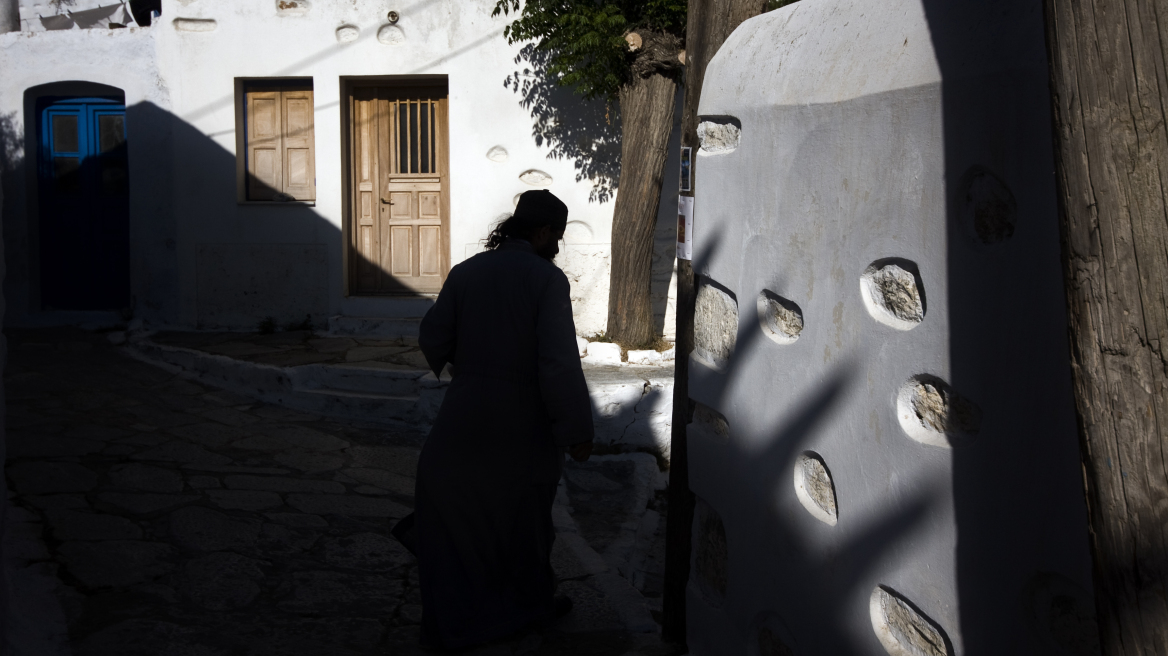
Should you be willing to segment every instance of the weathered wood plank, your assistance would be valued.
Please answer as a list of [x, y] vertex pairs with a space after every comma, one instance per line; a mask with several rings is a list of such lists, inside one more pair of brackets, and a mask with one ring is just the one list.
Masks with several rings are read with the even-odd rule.
[[1135, 0], [1046, 1], [1048, 39], [1072, 363], [1095, 567], [1096, 600], [1103, 654], [1148, 656], [1168, 653], [1168, 366], [1163, 346], [1168, 336], [1168, 219], [1165, 178], [1168, 173], [1168, 134], [1164, 131], [1168, 104], [1168, 45], [1164, 38], [1168, 2]]

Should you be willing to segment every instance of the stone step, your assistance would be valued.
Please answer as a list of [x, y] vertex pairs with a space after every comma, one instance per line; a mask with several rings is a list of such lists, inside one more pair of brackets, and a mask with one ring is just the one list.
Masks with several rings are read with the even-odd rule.
[[[255, 363], [183, 347], [159, 344], [137, 337], [126, 348], [130, 354], [152, 363], [181, 369], [200, 381], [266, 402], [329, 417], [376, 423], [408, 423], [423, 429], [433, 422], [450, 379], [445, 373], [440, 381], [430, 372], [387, 363], [371, 362], [332, 364], [312, 364], [283, 367]], [[584, 371], [594, 411], [595, 440], [599, 443], [625, 449], [645, 449], [669, 457], [672, 415], [673, 367], [595, 365], [585, 362]]]
[[343, 316], [337, 315], [329, 318], [329, 332], [333, 335], [343, 335], [392, 338], [410, 337], [417, 338], [421, 317], [392, 318], [388, 317], [365, 317]]
[[409, 422], [422, 419], [419, 415], [421, 398], [417, 395], [404, 395], [398, 396], [356, 391], [322, 388], [297, 390], [294, 395], [298, 399], [296, 405], [303, 410], [331, 417], [359, 418], [366, 421], [385, 422]]
[[397, 396], [416, 396], [419, 380], [430, 372], [391, 364], [370, 362], [372, 363], [328, 365], [305, 365], [291, 368], [293, 386], [299, 390], [334, 389]]
[[390, 369], [368, 365], [307, 365], [280, 367], [255, 363], [182, 347], [159, 344], [140, 338], [126, 348], [130, 355], [151, 363], [182, 370], [201, 382], [267, 402], [314, 414], [343, 419], [379, 423], [426, 425], [433, 421], [448, 381], [435, 379], [433, 373], [412, 369]]

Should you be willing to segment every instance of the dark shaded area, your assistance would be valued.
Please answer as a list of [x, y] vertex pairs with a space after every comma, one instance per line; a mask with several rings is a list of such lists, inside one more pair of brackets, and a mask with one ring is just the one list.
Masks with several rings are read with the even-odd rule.
[[560, 86], [555, 78], [548, 73], [550, 53], [536, 50], [533, 44], [527, 44], [515, 58], [515, 64], [524, 67], [505, 77], [503, 85], [521, 96], [520, 105], [531, 113], [533, 121], [532, 135], [537, 145], [550, 147], [549, 158], [571, 160], [576, 170], [576, 181], [590, 180], [593, 186], [590, 201], [606, 202], [615, 198], [620, 172], [620, 128], [619, 105], [583, 100], [571, 88]]
[[[122, 355], [103, 334], [70, 329], [8, 330], [12, 355], [4, 380], [10, 393], [8, 475], [14, 495], [10, 531], [18, 548], [6, 554], [39, 571], [47, 563], [68, 588], [36, 588], [23, 576], [17, 591], [38, 628], [49, 626], [36, 616], [47, 593], [63, 605], [70, 652], [79, 656], [153, 656], [171, 653], [272, 656], [385, 654], [419, 656], [420, 597], [416, 561], [390, 537], [390, 526], [414, 505], [414, 476], [423, 435], [415, 431], [324, 419], [206, 386]], [[549, 656], [661, 656], [678, 653], [652, 636], [613, 630], [552, 629], [530, 631], [488, 647], [486, 653], [522, 653]], [[568, 594], [583, 592], [588, 585], [578, 577], [564, 584]], [[571, 562], [557, 562], [557, 576], [568, 578]], [[47, 550], [37, 553], [27, 535], [44, 541]]]
[[[1059, 250], [1043, 8], [1040, 2], [924, 0], [923, 4], [942, 78], [944, 160], [947, 201], [949, 352], [952, 389], [982, 409], [981, 431], [953, 452], [953, 489], [958, 535], [957, 558], [958, 601], [965, 654], [988, 654], [1032, 644], [1054, 655], [1098, 654], [1093, 604], [1089, 590], [1071, 580], [1090, 581], [1086, 520], [1066, 340], [1066, 318]], [[1002, 376], [1006, 366], [1045, 375]]]
[[[410, 645], [411, 608], [400, 609], [399, 596], [416, 605], [416, 574], [409, 555], [394, 550], [384, 518], [343, 512], [318, 520], [296, 508], [303, 500], [341, 500], [337, 494], [314, 494], [337, 488], [336, 473], [347, 467], [381, 470], [383, 477], [407, 475], [416, 465], [418, 433], [371, 430], [305, 415], [190, 382], [152, 366], [130, 360], [107, 345], [106, 335], [60, 330], [8, 331], [12, 353], [5, 379], [9, 393], [8, 475], [20, 506], [46, 526], [43, 536], [53, 558], [65, 563], [58, 574], [73, 591], [59, 590], [75, 654], [160, 654], [181, 644], [223, 654], [242, 647], [255, 654], [380, 653], [377, 647], [399, 639]], [[264, 492], [250, 484], [270, 475], [295, 478], [300, 491]], [[387, 511], [412, 504], [412, 489], [403, 486], [377, 498]], [[318, 447], [277, 452], [248, 445], [258, 440], [291, 440]]]
[[157, 12], [161, 15], [161, 0], [129, 0], [129, 5], [131, 13], [135, 21], [141, 26], [151, 26], [153, 18], [152, 12]]
[[[41, 305], [46, 309], [85, 310], [119, 310], [128, 314], [130, 297], [129, 264], [129, 197], [127, 149], [124, 121], [123, 95], [98, 97], [40, 96], [36, 98], [38, 219], [40, 239]], [[28, 90], [25, 103], [27, 107], [37, 90]]]

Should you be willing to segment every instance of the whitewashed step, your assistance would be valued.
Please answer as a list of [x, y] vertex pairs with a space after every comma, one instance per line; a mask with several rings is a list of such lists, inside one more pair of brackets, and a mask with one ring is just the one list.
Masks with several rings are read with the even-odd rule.
[[419, 418], [419, 405], [420, 399], [419, 395], [398, 396], [346, 390], [326, 389], [315, 389], [311, 390], [297, 390], [295, 403], [300, 409], [328, 416], [335, 416], [379, 422], [390, 421], [411, 421]]
[[385, 363], [361, 363], [363, 364], [306, 365], [290, 368], [294, 387], [298, 390], [332, 389], [398, 396], [417, 394], [419, 380], [428, 373], [427, 371]]
[[437, 381], [432, 373], [414, 369], [395, 369], [373, 365], [305, 365], [293, 367], [279, 367], [255, 363], [182, 347], [163, 345], [138, 339], [125, 350], [132, 355], [148, 362], [185, 371], [199, 381], [264, 401], [306, 412], [338, 418], [379, 423], [407, 423], [424, 426], [434, 420], [448, 381]]

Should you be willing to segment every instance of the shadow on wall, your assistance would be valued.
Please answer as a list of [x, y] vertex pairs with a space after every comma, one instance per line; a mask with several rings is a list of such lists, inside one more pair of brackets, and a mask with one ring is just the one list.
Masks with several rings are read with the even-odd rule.
[[[236, 156], [169, 111], [147, 102], [126, 107], [127, 144], [129, 152], [131, 293], [133, 314], [158, 323], [182, 323], [184, 305], [199, 329], [254, 329], [268, 317], [281, 327], [305, 323], [324, 326], [330, 313], [331, 284], [339, 285], [343, 242], [340, 229], [306, 205], [278, 204], [249, 205], [236, 203]], [[1, 168], [5, 189], [24, 189], [23, 202], [12, 193], [6, 197], [3, 215], [8, 269], [18, 273], [7, 280], [5, 288], [26, 299], [28, 313], [40, 311], [36, 292], [39, 281], [37, 181], [36, 158], [21, 155], [36, 152], [36, 114], [26, 106], [40, 94], [75, 95], [66, 88], [46, 85], [26, 92], [25, 135], [16, 132], [16, 116], [0, 116]], [[370, 263], [351, 260], [353, 266]]]
[[590, 180], [593, 186], [589, 201], [604, 203], [615, 198], [620, 170], [620, 129], [619, 106], [598, 100], [584, 101], [569, 88], [560, 86], [547, 72], [549, 53], [536, 50], [533, 44], [527, 44], [513, 61], [524, 68], [507, 76], [503, 85], [521, 96], [520, 105], [531, 113], [533, 121], [532, 136], [538, 146], [548, 145], [550, 159], [572, 160], [576, 171], [576, 181]]
[[[1049, 89], [1042, 3], [922, 0], [937, 61], [941, 69], [945, 183], [948, 198], [947, 237], [951, 388], [981, 405], [985, 419], [975, 443], [952, 450], [954, 508], [958, 530], [957, 571], [960, 619], [966, 653], [998, 653], [1005, 645], [1037, 640], [1048, 654], [1083, 656], [1099, 654], [1086, 536], [1087, 530], [1066, 336], [1066, 314], [1059, 249]], [[1025, 369], [1005, 374], [993, 364], [1024, 363]], [[1078, 543], [1057, 543], [1068, 535], [1082, 535]], [[1003, 589], [1003, 580], [1016, 583], [1012, 589]]]
[[[845, 610], [859, 598], [867, 599], [872, 573], [886, 561], [892, 549], [922, 529], [935, 493], [928, 484], [901, 498], [895, 508], [873, 517], [848, 543], [827, 551], [803, 538], [806, 527], [796, 525], [774, 504], [736, 504], [744, 490], [753, 498], [766, 499], [791, 486], [791, 472], [829, 418], [838, 411], [849, 387], [864, 384], [861, 363], [845, 360], [813, 387], [789, 391], [801, 399], [796, 411], [761, 429], [732, 427], [712, 408], [734, 406], [733, 392], [738, 372], [765, 344], [755, 303], [737, 301], [740, 313], [736, 343], [728, 360], [716, 372], [699, 364], [690, 366], [691, 379], [702, 379], [689, 389], [703, 388], [710, 394], [705, 405], [691, 400], [692, 419], [688, 426], [690, 462], [703, 461], [702, 468], [690, 468], [691, 487], [709, 493], [709, 498], [698, 497], [694, 516], [688, 601], [716, 608], [723, 606], [728, 585], [752, 588], [762, 586], [798, 597], [802, 617], [815, 617], [818, 653], [859, 654], [870, 653], [870, 637], [854, 635]], [[729, 552], [746, 552], [765, 544], [783, 544], [780, 579], [761, 581], [749, 572], [730, 572]], [[764, 612], [748, 620], [759, 643], [746, 654], [783, 654], [798, 643], [777, 613]], [[706, 270], [720, 247], [720, 238], [715, 234], [694, 258], [694, 271]], [[726, 645], [694, 644], [692, 632], [690, 648], [705, 653], [722, 653]], [[718, 484], [727, 480], [736, 481], [732, 487]], [[719, 516], [713, 507], [722, 508], [726, 515]], [[700, 283], [714, 281], [700, 276]], [[769, 558], [759, 553], [750, 557]]]
[[[182, 230], [185, 247], [178, 258], [193, 259], [196, 327], [200, 329], [253, 328], [270, 317], [280, 327], [308, 324], [322, 328], [332, 311], [330, 300], [341, 286], [345, 242], [340, 228], [316, 212], [313, 205], [296, 203], [238, 203], [235, 155], [180, 118], [147, 102], [128, 109], [127, 120], [130, 131], [136, 123], [170, 123], [166, 131], [177, 159], [183, 160], [183, 167], [174, 169], [174, 220]], [[348, 250], [350, 272], [366, 267], [377, 269], [381, 266], [364, 258], [354, 249]], [[145, 279], [153, 272], [142, 271]]]

